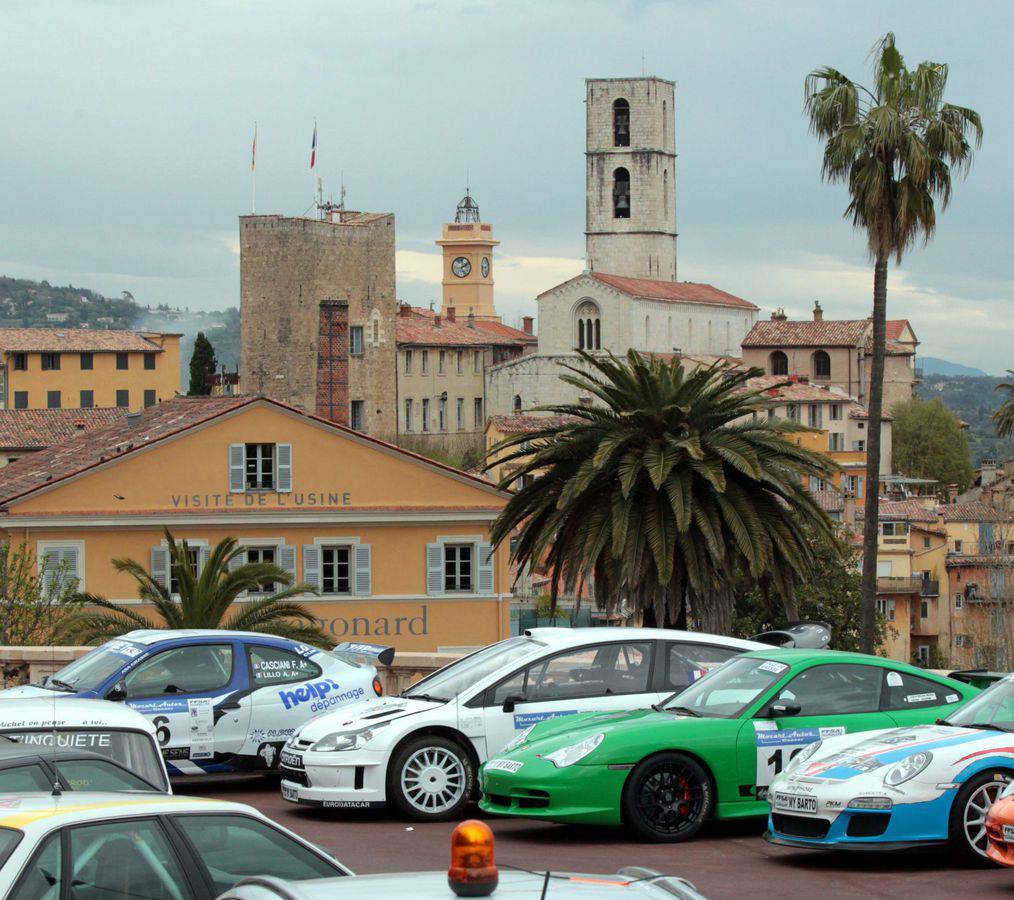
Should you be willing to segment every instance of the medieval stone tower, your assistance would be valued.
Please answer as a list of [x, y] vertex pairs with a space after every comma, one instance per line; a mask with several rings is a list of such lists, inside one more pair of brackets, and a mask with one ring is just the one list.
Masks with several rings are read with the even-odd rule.
[[379, 437], [390, 438], [396, 434], [396, 369], [395, 223], [393, 214], [348, 211], [328, 205], [321, 208], [318, 218], [254, 215], [240, 217], [241, 323], [241, 387], [244, 393], [261, 393]]
[[586, 148], [587, 183], [586, 214], [586, 253], [591, 271], [639, 278], [676, 281], [676, 256], [674, 82], [652, 77], [586, 80], [587, 127]]

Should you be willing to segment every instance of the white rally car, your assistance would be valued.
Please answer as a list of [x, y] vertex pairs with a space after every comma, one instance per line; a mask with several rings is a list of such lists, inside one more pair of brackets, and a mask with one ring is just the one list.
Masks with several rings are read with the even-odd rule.
[[0, 691], [0, 699], [37, 699], [41, 713], [51, 712], [52, 702], [94, 698], [124, 702], [152, 722], [171, 776], [240, 771], [271, 771], [277, 767], [280, 749], [294, 730], [314, 717], [343, 706], [378, 698], [384, 693], [374, 665], [355, 661], [360, 657], [376, 658], [389, 665], [394, 650], [367, 644], [340, 644], [330, 652], [283, 638], [258, 633], [211, 630], [138, 630], [106, 643], [56, 672], [38, 685], [29, 685]]
[[1014, 675], [1009, 675], [934, 725], [914, 726], [836, 737], [810, 744], [772, 782], [769, 795], [772, 808], [767, 838], [775, 843], [812, 848], [887, 850], [946, 843], [971, 860], [984, 861], [987, 847], [986, 813], [1014, 775]]
[[0, 895], [8, 900], [103, 900], [115, 898], [143, 898], [147, 900], [212, 900], [242, 879], [255, 875], [275, 876], [291, 882], [346, 876], [350, 872], [330, 855], [247, 806], [236, 803], [178, 796], [82, 792], [54, 795], [40, 792], [0, 796]]
[[741, 652], [769, 648], [768, 644], [708, 634], [648, 628], [538, 628], [486, 647], [433, 673], [399, 696], [376, 703], [355, 705], [318, 718], [302, 726], [281, 751], [282, 796], [289, 801], [332, 808], [359, 808], [391, 804], [403, 815], [420, 820], [454, 819], [472, 796], [478, 766], [542, 720], [576, 713], [627, 709], [654, 704]]

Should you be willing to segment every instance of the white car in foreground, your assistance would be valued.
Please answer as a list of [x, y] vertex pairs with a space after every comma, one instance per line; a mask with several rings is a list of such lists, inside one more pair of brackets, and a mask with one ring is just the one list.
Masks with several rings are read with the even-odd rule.
[[770, 647], [753, 641], [699, 633], [648, 628], [538, 628], [480, 650], [433, 673], [396, 698], [350, 706], [307, 722], [281, 750], [282, 794], [288, 801], [331, 808], [363, 808], [391, 804], [403, 815], [420, 821], [456, 818], [473, 794], [478, 766], [545, 719], [582, 712], [620, 710], [648, 706], [685, 687], [712, 668], [741, 653]]
[[210, 900], [243, 879], [255, 875], [270, 875], [294, 882], [347, 875], [349, 871], [326, 853], [246, 805], [179, 796], [76, 792], [55, 796], [45, 793], [10, 794], [0, 798], [0, 895], [8, 900], [99, 900], [103, 898], [144, 898], [148, 900]]

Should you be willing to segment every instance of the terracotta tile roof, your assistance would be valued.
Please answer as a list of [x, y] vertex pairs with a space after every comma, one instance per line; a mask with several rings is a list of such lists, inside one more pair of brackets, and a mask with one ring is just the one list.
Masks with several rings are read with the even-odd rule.
[[120, 330], [40, 328], [29, 327], [25, 328], [0, 328], [0, 352], [114, 352], [118, 351], [153, 352], [162, 352], [162, 348], [155, 342], [147, 339], [139, 332]]
[[397, 344], [405, 345], [452, 347], [508, 346], [521, 348], [528, 344], [537, 343], [537, 338], [522, 331], [495, 322], [475, 320], [475, 328], [470, 327], [465, 319], [459, 318], [452, 322], [442, 317], [439, 327], [435, 322], [435, 314], [428, 310], [413, 308], [411, 315], [397, 317]]
[[811, 492], [813, 497], [822, 510], [826, 512], [840, 512], [844, 510], [844, 498], [841, 491], [831, 489]]
[[757, 310], [757, 306], [751, 302], [704, 283], [666, 281], [635, 278], [592, 272], [591, 276], [603, 283], [631, 296], [674, 303], [689, 303]]
[[946, 521], [965, 522], [1000, 522], [1014, 520], [1014, 514], [981, 501], [972, 501], [972, 502], [944, 505], [940, 507]]
[[796, 381], [786, 384], [787, 376], [765, 375], [751, 378], [746, 382], [749, 389], [766, 391], [774, 398], [800, 402], [817, 402], [851, 404], [855, 402], [848, 397], [812, 383]]
[[355, 437], [484, 486], [491, 487], [481, 479], [413, 452], [260, 395], [177, 397], [147, 409], [138, 415], [124, 415], [113, 423], [85, 432], [60, 443], [22, 458], [0, 469], [0, 505], [5, 505], [27, 493], [81, 473], [93, 467], [131, 452], [137, 451], [229, 412], [254, 403], [266, 403], [294, 413]]
[[[914, 347], [910, 344], [896, 341], [888, 340], [885, 347], [885, 354], [892, 356], [904, 356], [915, 355]], [[867, 349], [872, 351], [872, 342], [868, 342]]]
[[572, 417], [553, 415], [538, 416], [534, 415], [518, 414], [514, 415], [502, 415], [490, 416], [486, 428], [493, 427], [505, 434], [520, 434], [538, 431], [550, 427], [558, 427], [577, 420]]
[[944, 564], [948, 568], [955, 568], [967, 566], [997, 568], [1014, 568], [1014, 556], [1000, 554], [994, 555], [976, 555], [948, 554]]
[[83, 431], [95, 429], [122, 419], [124, 415], [123, 410], [114, 408], [86, 409], [0, 409], [0, 450], [40, 450], [78, 435]]
[[910, 330], [914, 337], [914, 331], [906, 318], [899, 320], [886, 320], [886, 339], [889, 341], [899, 341], [906, 327]]
[[[849, 418], [859, 420], [868, 420], [870, 417], [867, 409], [858, 405], [849, 411]], [[893, 416], [886, 413], [882, 415], [882, 421], [893, 421]]]
[[934, 509], [928, 508], [917, 500], [891, 501], [880, 499], [879, 514], [880, 519], [900, 520], [905, 521], [938, 522], [938, 517]]
[[863, 341], [870, 323], [867, 319], [859, 320], [782, 321], [774, 320], [760, 321], [755, 324], [742, 342], [742, 347], [810, 347], [829, 346], [858, 347]]

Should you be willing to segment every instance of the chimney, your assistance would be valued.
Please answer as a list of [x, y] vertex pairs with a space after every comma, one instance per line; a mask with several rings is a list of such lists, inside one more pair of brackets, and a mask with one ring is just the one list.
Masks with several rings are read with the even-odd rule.
[[948, 484], [947, 491], [948, 503], [953, 505], [957, 502], [958, 488], [958, 484]]
[[843, 492], [843, 502], [842, 523], [845, 528], [853, 529], [856, 523], [856, 502], [854, 492], [847, 490]]
[[823, 312], [818, 299], [815, 303], [813, 311], [813, 321], [822, 321], [823, 317]]
[[467, 324], [470, 329], [475, 329], [476, 325], [475, 323], [476, 321], [474, 312], [469, 311]]
[[999, 474], [997, 461], [991, 458], [987, 458], [982, 460], [980, 472], [980, 485], [984, 488], [988, 485], [997, 480]]
[[434, 314], [434, 325], [437, 329], [441, 327], [441, 314]]
[[779, 307], [776, 311], [771, 314], [771, 321], [787, 321], [787, 316], [783, 308]]
[[527, 315], [522, 317], [523, 331], [527, 334], [531, 335], [534, 334], [534, 321], [532, 316]]
[[349, 407], [349, 308], [346, 300], [327, 300], [320, 303], [319, 311], [316, 398], [316, 415], [342, 425], [348, 425]]
[[405, 318], [409, 318], [412, 314], [412, 310], [410, 304], [401, 304], [399, 307], [399, 316]]
[[452, 323], [456, 322], [456, 309], [452, 306], [448, 306], [446, 310], [446, 318], [447, 322]]
[[[134, 428], [141, 424], [143, 417], [143, 411], [134, 412], [126, 412], [126, 420], [129, 427]], [[83, 429], [83, 422], [81, 426]]]

